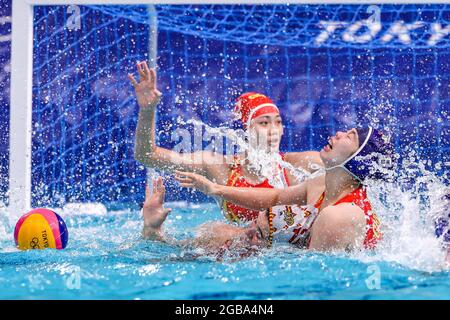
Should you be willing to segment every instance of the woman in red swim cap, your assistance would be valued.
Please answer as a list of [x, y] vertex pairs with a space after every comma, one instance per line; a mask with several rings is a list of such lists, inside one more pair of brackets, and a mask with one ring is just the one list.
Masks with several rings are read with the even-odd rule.
[[[135, 159], [148, 167], [166, 170], [179, 170], [199, 173], [220, 184], [235, 187], [258, 188], [274, 188], [267, 178], [251, 166], [247, 155], [242, 153], [234, 156], [226, 156], [208, 151], [202, 151], [198, 154], [180, 153], [157, 146], [155, 142], [155, 116], [156, 108], [162, 94], [157, 88], [156, 70], [149, 68], [145, 62], [136, 64], [140, 79], [139, 83], [130, 73], [129, 78], [134, 87], [140, 109], [136, 130]], [[278, 155], [283, 160], [296, 168], [300, 168], [309, 172], [314, 172], [312, 164], [322, 164], [318, 152], [313, 151], [280, 153], [279, 148], [283, 132], [282, 118], [278, 108], [272, 100], [263, 94], [252, 92], [241, 95], [237, 100], [235, 110], [248, 133], [250, 149], [264, 150], [270, 153]], [[225, 216], [232, 221], [250, 221], [257, 218], [258, 212], [223, 200], [222, 207]], [[275, 180], [281, 183], [283, 188], [300, 183], [291, 172], [276, 164], [272, 170], [276, 175]], [[203, 159], [200, 163], [194, 159]]]

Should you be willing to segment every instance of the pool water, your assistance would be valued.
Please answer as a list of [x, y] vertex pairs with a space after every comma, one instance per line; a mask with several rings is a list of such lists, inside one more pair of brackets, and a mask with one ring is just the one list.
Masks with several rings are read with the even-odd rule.
[[[100, 216], [77, 214], [60, 211], [69, 229], [69, 242], [66, 250], [18, 251], [13, 245], [13, 223], [8, 223], [5, 212], [1, 213], [0, 240], [0, 299], [450, 299], [450, 272], [438, 264], [444, 253], [436, 249], [423, 248], [429, 253], [417, 254], [417, 247], [430, 245], [421, 236], [418, 243], [409, 245], [416, 250], [402, 248], [403, 253], [393, 251], [390, 244], [374, 253], [336, 254], [313, 253], [296, 249], [287, 245], [278, 245], [255, 256], [238, 261], [228, 261], [218, 262], [208, 257], [194, 258], [183, 249], [160, 243], [141, 240], [140, 235], [142, 224], [139, 211], [125, 208], [115, 208]], [[166, 230], [181, 239], [191, 236], [195, 226], [209, 220], [223, 220], [218, 207], [214, 204], [189, 205], [185, 203], [175, 203], [166, 205], [174, 208], [166, 224]]]

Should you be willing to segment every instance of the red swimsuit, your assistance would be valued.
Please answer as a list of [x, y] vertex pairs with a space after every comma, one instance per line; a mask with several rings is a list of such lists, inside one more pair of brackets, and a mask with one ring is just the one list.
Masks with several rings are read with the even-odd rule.
[[[288, 242], [303, 248], [308, 248], [311, 240], [311, 230], [314, 223], [320, 214], [319, 210], [324, 198], [324, 192], [316, 203], [304, 206], [277, 206], [268, 209], [270, 230], [269, 242], [273, 240], [279, 242]], [[345, 196], [333, 205], [344, 203], [351, 203], [361, 208], [364, 213], [366, 221], [366, 230], [364, 242], [364, 247], [370, 249], [375, 248], [377, 241], [381, 239], [382, 235], [379, 231], [380, 221], [373, 211], [365, 190], [361, 187]]]

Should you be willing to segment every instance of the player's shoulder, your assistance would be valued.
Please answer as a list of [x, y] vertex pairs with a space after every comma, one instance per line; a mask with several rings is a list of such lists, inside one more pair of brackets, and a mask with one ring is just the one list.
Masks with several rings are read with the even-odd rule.
[[327, 218], [327, 220], [332, 222], [333, 225], [346, 225], [350, 224], [351, 225], [363, 223], [365, 222], [365, 218], [363, 210], [357, 206], [350, 203], [343, 203], [335, 205], [331, 205], [323, 209], [320, 214], [323, 218]]
[[343, 202], [329, 207], [332, 207], [337, 210], [342, 211], [352, 212], [357, 213], [364, 213], [363, 209], [354, 203], [352, 202]]

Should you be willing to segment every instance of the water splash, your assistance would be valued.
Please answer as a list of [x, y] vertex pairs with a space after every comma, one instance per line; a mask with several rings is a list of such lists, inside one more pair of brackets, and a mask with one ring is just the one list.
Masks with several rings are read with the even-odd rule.
[[[261, 177], [267, 179], [271, 185], [277, 188], [286, 188], [285, 182], [282, 178], [281, 170], [286, 169], [295, 177], [298, 182], [302, 182], [314, 178], [319, 174], [323, 174], [323, 172], [312, 174], [303, 168], [294, 166], [290, 163], [283, 160], [280, 154], [276, 152], [268, 152], [262, 148], [256, 148], [250, 146], [247, 132], [240, 130], [236, 130], [226, 127], [212, 127], [198, 120], [192, 119], [185, 121], [179, 120], [179, 124], [192, 124], [199, 127], [203, 127], [207, 136], [223, 139], [224, 137], [229, 144], [237, 146], [238, 153], [242, 154], [241, 164], [246, 163], [249, 169]], [[233, 150], [231, 147], [227, 149]], [[315, 167], [311, 169], [319, 169]]]
[[445, 264], [446, 249], [442, 237], [438, 238], [435, 234], [435, 224], [438, 218], [448, 214], [448, 205], [444, 197], [449, 194], [450, 190], [445, 184], [445, 177], [440, 177], [426, 169], [426, 162], [418, 159], [415, 151], [410, 151], [408, 157], [403, 158], [399, 164], [400, 169], [395, 175], [394, 179], [395, 183], [390, 182], [368, 181], [368, 195], [375, 212], [380, 216], [382, 223], [383, 238], [375, 256], [370, 256], [370, 260], [380, 260], [394, 262], [409, 268], [429, 272], [440, 271], [449, 267]]

